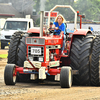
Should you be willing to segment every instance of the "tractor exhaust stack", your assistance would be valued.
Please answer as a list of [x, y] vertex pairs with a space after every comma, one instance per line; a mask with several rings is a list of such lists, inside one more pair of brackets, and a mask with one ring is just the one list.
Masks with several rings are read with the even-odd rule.
[[40, 8], [40, 12], [41, 10], [40, 17], [40, 37], [44, 36], [43, 35], [43, 23], [44, 17], [45, 5], [45, 1], [47, 0], [40, 0], [40, 5], [41, 3]]
[[41, 11], [40, 16], [40, 37], [44, 36], [43, 35], [43, 23], [44, 15], [44, 11]]

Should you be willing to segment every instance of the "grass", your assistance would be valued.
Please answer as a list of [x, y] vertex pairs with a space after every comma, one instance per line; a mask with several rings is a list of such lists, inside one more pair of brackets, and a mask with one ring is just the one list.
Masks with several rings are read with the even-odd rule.
[[[0, 58], [7, 58], [8, 54], [0, 54]], [[1, 46], [1, 40], [0, 42], [0, 48]]]
[[0, 54], [0, 58], [7, 58], [8, 54]]

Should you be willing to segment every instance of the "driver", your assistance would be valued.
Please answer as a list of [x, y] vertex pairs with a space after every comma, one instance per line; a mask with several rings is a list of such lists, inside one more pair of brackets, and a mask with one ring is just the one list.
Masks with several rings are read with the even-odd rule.
[[[61, 37], [63, 33], [64, 35], [63, 42], [63, 46], [61, 50], [61, 54], [64, 55], [64, 51], [63, 53], [64, 50], [66, 37], [65, 34], [67, 33], [65, 31], [66, 27], [64, 23], [65, 19], [64, 18], [60, 13], [56, 18], [54, 24], [53, 22], [53, 27], [51, 28], [55, 28], [55, 30], [56, 34], [54, 35], [61, 35]], [[59, 31], [59, 29], [60, 29], [60, 30]]]
[[[50, 26], [49, 30], [52, 30], [53, 22], [50, 22]], [[49, 32], [52, 33], [52, 31]]]

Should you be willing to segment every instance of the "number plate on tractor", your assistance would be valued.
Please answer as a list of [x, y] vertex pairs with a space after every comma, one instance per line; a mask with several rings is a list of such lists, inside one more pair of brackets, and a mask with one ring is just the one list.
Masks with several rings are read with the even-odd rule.
[[37, 55], [41, 55], [41, 48], [31, 48], [31, 54]]

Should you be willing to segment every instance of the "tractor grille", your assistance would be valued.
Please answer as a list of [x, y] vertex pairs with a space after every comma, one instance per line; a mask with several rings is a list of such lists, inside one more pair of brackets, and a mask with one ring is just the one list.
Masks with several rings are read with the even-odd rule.
[[5, 36], [6, 39], [10, 39], [12, 37], [10, 36]]
[[[39, 58], [42, 58], [43, 60], [43, 61], [40, 62], [43, 62], [44, 61], [44, 51], [44, 47], [40, 46], [28, 46], [28, 57], [30, 57], [34, 60], [32, 61], [39, 61]], [[41, 54], [37, 54], [39, 53], [35, 54], [32, 54], [32, 49], [37, 49], [35, 48], [39, 49], [37, 48], [41, 49]]]
[[44, 45], [45, 43], [45, 39], [39, 38], [27, 38], [26, 40], [26, 44], [33, 44]]

